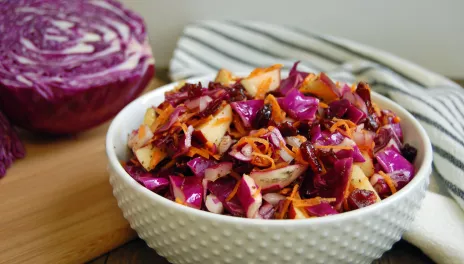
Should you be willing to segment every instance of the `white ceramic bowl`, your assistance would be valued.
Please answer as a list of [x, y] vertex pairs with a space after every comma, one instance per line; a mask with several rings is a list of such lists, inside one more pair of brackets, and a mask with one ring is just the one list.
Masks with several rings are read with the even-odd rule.
[[[126, 146], [128, 134], [142, 122], [145, 110], [152, 105], [157, 105], [164, 100], [164, 92], [172, 89], [177, 84], [173, 83], [162, 87], [143, 96], [128, 105], [116, 116], [109, 129], [106, 140], [106, 150], [109, 161], [110, 182], [113, 187], [113, 193], [125, 217], [141, 238], [160, 255], [165, 257], [172, 263], [297, 263], [369, 263], [379, 257], [401, 238], [403, 232], [409, 228], [423, 200], [431, 171], [432, 151], [430, 141], [421, 125], [404, 109], [390, 100], [374, 92], [372, 98], [380, 107], [393, 110], [401, 119], [405, 141], [419, 149], [415, 164], [417, 171], [415, 178], [406, 186], [394, 195], [374, 205], [361, 209], [327, 217], [298, 220], [270, 220], [248, 219], [215, 214], [190, 208], [168, 200], [144, 188], [129, 176], [118, 161], [127, 159], [129, 153]], [[190, 82], [209, 81], [213, 76], [187, 80]]]

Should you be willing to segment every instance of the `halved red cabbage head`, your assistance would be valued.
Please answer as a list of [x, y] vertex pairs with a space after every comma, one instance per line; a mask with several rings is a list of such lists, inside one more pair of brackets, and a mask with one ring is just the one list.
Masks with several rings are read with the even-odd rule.
[[146, 29], [141, 17], [127, 9], [115, 0], [89, 1], [50, 1], [18, 0], [16, 1], [1, 1], [0, 6], [0, 26], [3, 30], [0, 36], [0, 56], [2, 60], [0, 67], [0, 109], [14, 124], [30, 130], [51, 133], [74, 133], [97, 125], [110, 118], [141, 93], [154, 75], [154, 61], [148, 42]]
[[246, 100], [248, 101], [244, 101], [234, 102], [230, 104], [233, 110], [238, 114], [241, 119], [246, 128], [251, 128], [254, 121], [257, 115], [258, 111], [262, 108], [264, 104], [264, 100]]
[[25, 149], [16, 132], [7, 119], [0, 111], [0, 179], [6, 174], [6, 171], [16, 159], [23, 158], [25, 155]]
[[301, 93], [298, 89], [293, 89], [288, 92], [284, 98], [278, 98], [278, 103], [287, 114], [291, 117], [296, 119], [300, 121], [311, 121], [315, 119], [315, 114], [318, 108], [319, 99], [311, 96], [306, 96]]

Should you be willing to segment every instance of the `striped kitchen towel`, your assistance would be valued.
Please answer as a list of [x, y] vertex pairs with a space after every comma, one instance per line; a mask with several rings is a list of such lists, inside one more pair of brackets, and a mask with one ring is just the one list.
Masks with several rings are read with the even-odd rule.
[[[429, 191], [413, 228], [403, 236], [427, 253], [431, 258], [440, 263], [464, 263], [464, 212], [458, 208], [464, 209], [464, 89], [446, 78], [407, 61], [382, 51], [344, 39], [331, 36], [315, 34], [298, 28], [245, 21], [203, 21], [186, 27], [179, 41], [170, 64], [170, 75], [173, 80], [179, 80], [214, 73], [222, 67], [235, 72], [248, 72], [256, 68], [278, 63], [282, 63], [284, 72], [289, 70], [295, 61], [300, 60], [299, 70], [314, 72], [325, 72], [335, 80], [349, 83], [361, 81], [367, 81], [374, 90], [392, 99], [401, 105], [417, 118], [426, 130], [431, 139], [434, 151], [433, 172]], [[454, 198], [455, 202], [447, 196]]]

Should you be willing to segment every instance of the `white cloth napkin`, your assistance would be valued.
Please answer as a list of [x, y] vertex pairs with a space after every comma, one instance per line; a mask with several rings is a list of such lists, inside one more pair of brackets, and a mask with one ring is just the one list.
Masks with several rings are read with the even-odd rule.
[[258, 67], [279, 63], [283, 64], [283, 70], [289, 70], [295, 61], [300, 60], [299, 69], [311, 72], [325, 71], [332, 78], [339, 81], [350, 83], [363, 80], [368, 82], [374, 90], [385, 95], [400, 104], [415, 116], [426, 130], [431, 139], [434, 151], [433, 172], [429, 192], [411, 230], [404, 235], [405, 239], [421, 249], [437, 263], [464, 263], [464, 211], [464, 159], [464, 89], [446, 78], [407, 61], [382, 51], [348, 40], [325, 35], [318, 35], [298, 28], [246, 21], [205, 21], [187, 26], [178, 42], [170, 67], [170, 75], [173, 81], [213, 73], [222, 67], [235, 72], [246, 72]]

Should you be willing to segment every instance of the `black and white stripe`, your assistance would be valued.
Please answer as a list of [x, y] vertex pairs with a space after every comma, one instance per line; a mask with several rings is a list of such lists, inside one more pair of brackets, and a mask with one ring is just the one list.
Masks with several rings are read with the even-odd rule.
[[170, 66], [171, 79], [178, 80], [212, 73], [223, 67], [236, 72], [245, 72], [257, 67], [278, 63], [284, 64], [284, 70], [289, 70], [295, 60], [301, 60], [300, 69], [312, 72], [328, 72], [330, 76], [339, 81], [350, 82], [363, 80], [369, 82], [374, 89], [394, 100], [411, 112], [422, 124], [430, 136], [434, 150], [434, 173], [447, 187], [451, 196], [453, 196], [464, 209], [464, 90], [448, 79], [388, 53], [344, 39], [312, 33], [298, 28], [254, 22], [234, 21], [219, 22], [215, 21], [204, 21], [186, 27], [175, 51]]

